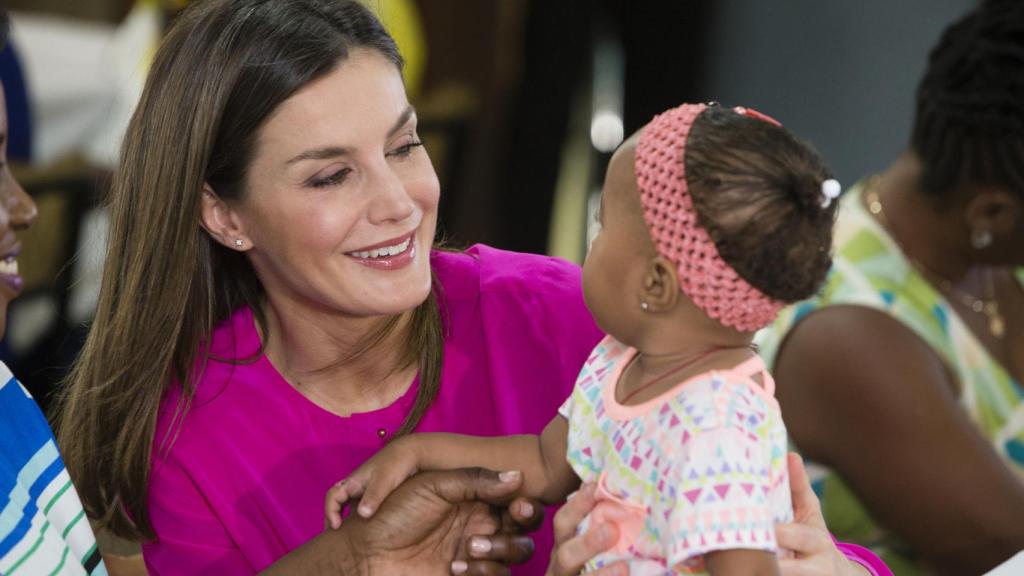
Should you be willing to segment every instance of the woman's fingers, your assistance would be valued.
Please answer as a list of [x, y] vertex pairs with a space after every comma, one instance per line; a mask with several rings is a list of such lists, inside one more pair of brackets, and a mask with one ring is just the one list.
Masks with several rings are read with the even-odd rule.
[[470, 558], [478, 560], [497, 560], [507, 564], [520, 564], [530, 559], [534, 550], [533, 540], [527, 536], [501, 533], [487, 536], [480, 535], [471, 537], [466, 544], [466, 552]]
[[831, 545], [831, 541], [825, 533], [815, 528], [799, 524], [792, 523], [788, 524], [778, 524], [775, 528], [776, 540], [779, 547], [793, 552], [798, 558], [812, 555], [828, 549]]
[[540, 528], [544, 521], [545, 511], [543, 503], [537, 499], [522, 497], [518, 497], [509, 504], [502, 512], [502, 530], [512, 532], [532, 532]]
[[451, 573], [457, 576], [508, 576], [511, 572], [509, 567], [499, 562], [489, 561], [472, 561], [459, 560], [452, 562]]
[[564, 575], [577, 574], [589, 560], [612, 546], [618, 538], [619, 534], [617, 528], [609, 524], [597, 524], [592, 526], [583, 534], [573, 538], [559, 545], [554, 555], [554, 563], [556, 567], [555, 575]]
[[826, 530], [826, 525], [821, 513], [820, 503], [812, 488], [801, 457], [797, 453], [790, 452], [787, 456], [787, 462], [791, 495], [795, 521]]
[[595, 493], [597, 484], [591, 483], [586, 483], [567, 501], [555, 516], [553, 522], [555, 542], [556, 546], [574, 537], [578, 527], [584, 518], [593, 508], [596, 504]]

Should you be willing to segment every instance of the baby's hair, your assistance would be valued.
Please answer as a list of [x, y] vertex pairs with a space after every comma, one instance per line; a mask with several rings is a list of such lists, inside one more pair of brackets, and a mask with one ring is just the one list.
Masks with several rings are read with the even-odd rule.
[[947, 29], [929, 56], [926, 72], [918, 88], [911, 146], [923, 162], [922, 189], [938, 198], [965, 185], [994, 185], [1004, 187], [1018, 195], [1024, 195], [1024, 3], [1019, 0], [989, 0]]
[[810, 297], [819, 289], [831, 265], [831, 243], [836, 201], [825, 206], [821, 183], [833, 177], [812, 147], [773, 123], [741, 114], [730, 108], [711, 106], [702, 112], [693, 123], [687, 142], [685, 157], [686, 180], [701, 226], [707, 230], [722, 259], [750, 284], [775, 300], [791, 303]]

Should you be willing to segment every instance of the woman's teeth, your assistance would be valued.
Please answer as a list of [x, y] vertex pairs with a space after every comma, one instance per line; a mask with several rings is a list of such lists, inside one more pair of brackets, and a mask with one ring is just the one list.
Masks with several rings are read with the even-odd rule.
[[18, 275], [18, 265], [17, 260], [13, 257], [8, 257], [0, 261], [0, 274], [7, 275]]
[[365, 259], [372, 258], [380, 258], [394, 256], [405, 252], [408, 248], [411, 242], [411, 238], [401, 243], [392, 246], [366, 251], [352, 252], [351, 255], [356, 257]]

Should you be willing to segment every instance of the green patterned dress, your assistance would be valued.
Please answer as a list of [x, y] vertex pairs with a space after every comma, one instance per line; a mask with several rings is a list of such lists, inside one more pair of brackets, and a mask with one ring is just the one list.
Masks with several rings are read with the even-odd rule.
[[[843, 196], [835, 233], [833, 266], [821, 295], [788, 308], [781, 313], [775, 324], [758, 335], [762, 358], [772, 367], [780, 343], [786, 332], [810, 312], [827, 305], [858, 305], [883, 311], [904, 324], [932, 347], [957, 377], [961, 388], [960, 402], [964, 410], [1005, 463], [1024, 483], [1024, 388], [993, 358], [956, 314], [951, 306], [909, 263], [889, 234], [865, 208], [862, 199], [863, 184], [859, 184]], [[921, 573], [908, 547], [878, 525], [839, 476], [824, 467], [809, 465], [813, 486], [821, 499], [828, 526], [838, 539], [865, 545], [881, 556], [897, 576]], [[1015, 276], [1024, 285], [1024, 269], [1018, 269]]]

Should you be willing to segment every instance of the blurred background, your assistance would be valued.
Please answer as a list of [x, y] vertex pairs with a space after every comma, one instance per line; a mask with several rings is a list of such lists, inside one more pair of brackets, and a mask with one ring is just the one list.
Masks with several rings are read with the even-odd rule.
[[[688, 100], [752, 106], [778, 119], [821, 151], [845, 186], [882, 169], [905, 147], [909, 134], [914, 88], [940, 30], [971, 7], [970, 0], [839, 1], [799, 0], [365, 0], [381, 15], [407, 57], [406, 82], [420, 117], [421, 132], [442, 182], [441, 231], [451, 244], [464, 247], [482, 241], [501, 248], [552, 254], [582, 263], [594, 201], [610, 152], [656, 113]], [[188, 0], [4, 0], [12, 15], [12, 40], [0, 60], [10, 124], [9, 156], [17, 177], [38, 202], [41, 214], [19, 259], [27, 290], [12, 306], [1, 357], [45, 406], [81, 343], [96, 300], [104, 250], [106, 222], [102, 204], [122, 132], [140, 92], [148, 64], [165, 27]]]

